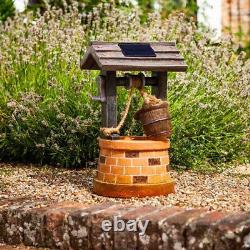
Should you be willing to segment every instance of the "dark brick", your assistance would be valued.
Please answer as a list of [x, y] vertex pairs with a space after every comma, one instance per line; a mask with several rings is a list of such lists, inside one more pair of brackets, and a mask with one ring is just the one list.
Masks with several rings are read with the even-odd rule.
[[229, 249], [238, 250], [243, 249], [242, 246], [244, 245], [243, 240], [240, 236], [239, 232], [239, 225], [245, 222], [246, 221], [250, 220], [250, 212], [245, 212], [247, 213], [239, 213], [231, 214], [216, 224], [215, 228], [212, 233], [213, 235], [214, 246], [216, 250]]
[[169, 172], [170, 170], [170, 169], [169, 165], [166, 165], [166, 171]]
[[22, 214], [23, 220], [23, 241], [25, 245], [32, 246], [45, 246], [45, 243], [43, 235], [45, 213], [46, 213], [48, 209], [47, 207], [42, 207], [44, 208], [34, 208], [29, 211], [30, 212], [24, 213]]
[[34, 202], [26, 201], [20, 201], [22, 202], [15, 203], [9, 206], [5, 216], [5, 233], [4, 242], [8, 244], [18, 244], [22, 243], [23, 239], [24, 223], [25, 223], [24, 218], [24, 214], [28, 213], [31, 209], [37, 206], [38, 205]]
[[7, 234], [5, 225], [7, 222], [7, 218], [8, 206], [12, 203], [8, 200], [3, 200], [5, 201], [0, 201], [0, 243], [3, 243], [6, 238], [6, 232]]
[[66, 229], [64, 235], [64, 240], [69, 242], [70, 246], [70, 249], [91, 249], [90, 235], [91, 231], [91, 214], [102, 211], [115, 205], [113, 204], [115, 203], [103, 203], [105, 204], [92, 205], [85, 209], [80, 209], [69, 214], [65, 221], [65, 227]]
[[185, 233], [186, 227], [191, 221], [200, 217], [204, 215], [207, 211], [208, 210], [202, 209], [190, 209], [177, 214], [178, 215], [171, 216], [164, 221], [161, 226], [161, 230], [163, 231], [163, 249], [181, 249], [186, 247], [186, 242]]
[[[90, 235], [91, 248], [96, 250], [100, 249], [113, 249], [114, 247], [114, 216], [118, 216], [120, 220], [121, 216], [129, 211], [136, 209], [130, 206], [116, 205], [115, 206], [99, 211], [96, 212], [91, 214], [91, 237]], [[102, 230], [102, 221], [107, 220], [111, 221], [112, 225], [112, 229], [110, 231], [106, 232]]]
[[8, 213], [9, 207], [13, 205], [20, 206], [27, 201], [26, 200], [25, 198], [16, 198], [14, 199], [4, 199], [0, 201], [0, 243], [8, 241], [8, 236], [7, 229], [9, 230], [8, 224], [7, 223], [8, 217]]
[[22, 212], [21, 216], [22, 216], [23, 237], [23, 241], [25, 245], [36, 246], [51, 247], [56, 248], [62, 245], [63, 241], [62, 239], [63, 231], [62, 226], [63, 228], [63, 221], [66, 214], [73, 210], [83, 206], [81, 204], [74, 202], [61, 202], [63, 203], [58, 203], [54, 205], [37, 208], [34, 208], [25, 212]]
[[[131, 249], [138, 249], [138, 233], [136, 232], [132, 232], [124, 231], [122, 232], [114, 232], [114, 249], [124, 250]], [[145, 206], [137, 208], [135, 210], [127, 212], [121, 216], [121, 219], [127, 222], [130, 220], [141, 219], [139, 218], [151, 212], [155, 211], [155, 207], [149, 206]]]
[[148, 182], [148, 176], [133, 176], [133, 183], [136, 184], [136, 183], [140, 184], [144, 184]]
[[161, 158], [149, 158], [148, 160], [148, 164], [151, 165], [160, 165], [161, 164], [160, 159]]
[[[226, 249], [238, 250], [243, 249], [250, 249], [250, 212], [244, 212], [234, 213], [213, 211], [213, 213], [203, 209], [195, 209], [185, 210], [181, 208], [162, 208], [160, 209], [150, 206], [137, 207], [120, 205], [116, 203], [109, 203], [90, 206], [74, 202], [65, 202], [52, 205], [44, 205], [39, 201], [35, 201], [31, 202], [23, 200], [15, 201], [6, 200], [0, 202], [0, 241], [10, 244], [16, 244], [23, 243], [26, 245], [30, 245], [42, 247], [48, 247], [52, 249], [117, 249], [121, 250], [126, 249], [151, 249], [155, 250], [160, 249], [184, 249], [188, 250], [199, 249], [223, 250]], [[121, 232], [114, 232], [113, 229], [108, 232], [103, 232], [101, 225], [103, 220], [107, 219], [114, 223], [114, 216], [119, 216], [125, 223], [131, 220], [137, 220], [136, 226], [137, 232], [129, 232], [125, 230]], [[144, 224], [149, 220], [145, 235], [140, 235], [139, 220]]]
[[45, 244], [46, 247], [55, 248], [61, 248], [66, 246], [69, 245], [69, 241], [66, 240], [68, 239], [64, 239], [64, 234], [66, 229], [65, 225], [65, 221], [70, 213], [86, 208], [86, 205], [78, 205], [80, 206], [65, 207], [53, 209], [48, 211], [45, 215], [44, 220], [44, 224], [43, 233]]
[[187, 225], [186, 230], [186, 241], [187, 249], [193, 250], [198, 249], [205, 249], [203, 250], [213, 249], [213, 242], [211, 236], [211, 227], [212, 227], [222, 219], [229, 214], [224, 212], [213, 211], [206, 214], [202, 217], [195, 219]]
[[139, 156], [139, 152], [137, 151], [129, 151], [125, 152], [125, 157], [128, 158], [138, 158]]
[[106, 160], [106, 157], [102, 156], [100, 156], [100, 163], [101, 163], [105, 164]]
[[178, 213], [182, 212], [184, 209], [173, 207], [171, 208], [164, 208], [159, 210], [157, 209], [152, 213], [150, 213], [140, 218], [140, 219], [144, 224], [146, 220], [150, 220], [149, 221], [145, 234], [138, 237], [138, 249], [142, 250], [143, 249], [152, 249], [156, 250], [158, 249], [162, 249], [163, 245], [163, 241], [166, 238], [162, 238], [163, 233], [160, 227], [161, 223], [167, 219], [170, 216], [176, 215]]
[[238, 236], [236, 237], [241, 239], [239, 244], [240, 244], [241, 249], [250, 249], [250, 219], [248, 220], [246, 220], [237, 225], [237, 226], [235, 231], [237, 235]]

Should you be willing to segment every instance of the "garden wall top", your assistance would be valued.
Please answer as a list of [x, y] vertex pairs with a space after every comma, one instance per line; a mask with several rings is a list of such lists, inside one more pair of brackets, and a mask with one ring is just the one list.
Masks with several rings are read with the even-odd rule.
[[[96, 70], [113, 71], [159, 71], [166, 72], [171, 71], [178, 72], [182, 72], [186, 71], [187, 67], [182, 56], [181, 56], [180, 52], [176, 47], [176, 42], [161, 42], [139, 43], [129, 43], [130, 45], [135, 46], [145, 45], [149, 44], [153, 50], [154, 56], [145, 55], [139, 56], [125, 56], [120, 46], [118, 46], [125, 43], [105, 42], [92, 42], [88, 48], [84, 57], [81, 62], [81, 68], [84, 69]], [[137, 51], [136, 49], [133, 51]]]

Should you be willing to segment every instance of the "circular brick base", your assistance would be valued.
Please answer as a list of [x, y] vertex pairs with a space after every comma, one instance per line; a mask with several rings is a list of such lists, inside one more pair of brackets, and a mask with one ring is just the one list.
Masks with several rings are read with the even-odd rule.
[[137, 184], [139, 185], [133, 184], [132, 185], [126, 184], [112, 184], [103, 182], [96, 180], [94, 180], [94, 193], [98, 194], [98, 195], [110, 197], [125, 198], [137, 197], [154, 196], [165, 195], [176, 192], [175, 191], [175, 183], [173, 182], [169, 183], [153, 184]]
[[100, 152], [97, 175], [94, 184], [94, 192], [99, 195], [113, 197], [124, 197], [122, 198], [152, 196], [165, 195], [174, 192], [174, 182], [169, 173], [169, 159], [168, 150], [170, 146], [169, 140], [161, 141], [152, 140], [147, 137], [121, 137], [117, 140], [99, 139]]

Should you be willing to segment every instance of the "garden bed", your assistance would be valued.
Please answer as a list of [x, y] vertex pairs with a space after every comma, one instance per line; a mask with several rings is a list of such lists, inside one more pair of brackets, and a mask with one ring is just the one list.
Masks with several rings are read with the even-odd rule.
[[139, 205], [167, 206], [190, 207], [196, 208], [203, 207], [211, 210], [246, 211], [250, 211], [250, 165], [240, 166], [230, 168], [221, 173], [200, 173], [192, 171], [179, 171], [171, 170], [170, 173], [176, 182], [176, 194], [171, 194], [167, 196], [162, 196], [147, 198], [118, 199], [102, 197], [92, 193], [93, 179], [96, 173], [96, 168], [87, 168], [78, 170], [74, 169], [65, 169], [46, 166], [40, 167], [32, 165], [24, 165], [0, 164], [0, 200], [13, 198], [28, 197], [29, 200], [41, 200], [45, 203], [67, 201], [67, 200], [80, 202], [86, 204], [95, 204], [105, 202], [114, 202], [126, 204]]

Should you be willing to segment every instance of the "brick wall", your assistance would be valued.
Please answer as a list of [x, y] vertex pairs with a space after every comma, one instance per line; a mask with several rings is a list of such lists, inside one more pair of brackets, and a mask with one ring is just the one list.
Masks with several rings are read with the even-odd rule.
[[[164, 207], [142, 206], [138, 207], [127, 205], [127, 206], [115, 203], [109, 203], [93, 205], [82, 204], [73, 202], [67, 202], [46, 206], [39, 201], [33, 202], [22, 200], [6, 200], [0, 202], [0, 243], [4, 242], [8, 244], [17, 244], [22, 243], [26, 245], [45, 247], [53, 249], [117, 249], [121, 250], [134, 249], [174, 249], [178, 250], [193, 249], [230, 249], [234, 250], [241, 249], [250, 249], [250, 212], [234, 212], [234, 213], [214, 211], [210, 211], [203, 209], [186, 209], [174, 207]], [[126, 222], [130, 220], [138, 219], [142, 222], [149, 221], [145, 234], [141, 235], [137, 232], [127, 230], [116, 232], [112, 230], [108, 232], [103, 231], [101, 225], [103, 220], [107, 220], [114, 221], [114, 216], [118, 216]], [[136, 227], [139, 228], [139, 222]]]
[[242, 38], [238, 39], [236, 35], [235, 39], [238, 41], [243, 42], [241, 43], [246, 43], [250, 41], [250, 1], [248, 0], [222, 0], [222, 26], [223, 32], [228, 33], [234, 34], [240, 32], [241, 30], [242, 34]]

